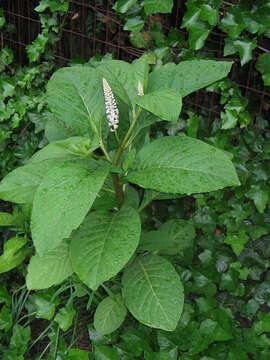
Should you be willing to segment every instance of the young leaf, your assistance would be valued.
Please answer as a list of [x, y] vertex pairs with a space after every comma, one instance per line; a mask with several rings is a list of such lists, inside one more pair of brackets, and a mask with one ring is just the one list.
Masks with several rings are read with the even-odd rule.
[[101, 211], [97, 211], [89, 214], [83, 223], [77, 231], [73, 233], [71, 241], [71, 257], [73, 268], [81, 280], [92, 289], [96, 290], [103, 282], [108, 280], [117, 274], [129, 260], [135, 251], [138, 244], [141, 230], [140, 219], [137, 212], [132, 207], [124, 207], [116, 213]]
[[144, 188], [157, 190], [162, 192], [188, 194], [213, 191], [228, 186], [234, 186], [239, 185], [239, 181], [236, 172], [232, 163], [228, 156], [222, 151], [199, 140], [184, 136], [174, 137], [164, 137], [153, 142], [145, 146], [137, 155], [134, 168], [127, 176], [127, 180]]
[[42, 256], [48, 251], [58, 246], [64, 238], [68, 238], [72, 230], [76, 229], [81, 223], [89, 210], [102, 186], [109, 172], [109, 167], [104, 163], [99, 163], [92, 160], [90, 161], [80, 161], [65, 163], [55, 167], [49, 172], [39, 187], [35, 195], [33, 205], [31, 221], [32, 238], [37, 252]]
[[85, 134], [90, 134], [94, 132], [91, 124], [99, 128], [99, 125], [104, 115], [105, 110], [102, 86], [102, 75], [94, 69], [90, 67], [76, 66], [67, 68], [63, 68], [55, 72], [48, 83], [47, 92], [47, 97], [49, 106], [54, 115], [59, 118], [78, 135], [85, 136]]
[[99, 334], [104, 335], [110, 334], [119, 328], [124, 320], [126, 316], [127, 311], [125, 306], [122, 301], [121, 295], [117, 295], [114, 299], [112, 296], [107, 297], [100, 302], [97, 307], [94, 317], [94, 325]]
[[59, 324], [59, 326], [63, 332], [65, 332], [71, 327], [73, 320], [74, 317], [76, 313], [75, 309], [74, 309], [72, 304], [67, 305], [67, 306], [60, 309], [55, 317], [55, 321]]
[[183, 288], [179, 276], [170, 262], [160, 256], [154, 255], [137, 257], [133, 263], [125, 270], [122, 280], [123, 286], [123, 297], [129, 310], [136, 319], [144, 324], [155, 328], [159, 328], [168, 331], [173, 331], [176, 327], [182, 311], [184, 299]]
[[182, 101], [181, 96], [178, 92], [172, 89], [161, 89], [147, 94], [143, 96], [138, 96], [136, 103], [141, 107], [157, 116], [162, 120], [165, 120], [173, 122], [177, 122], [181, 109], [182, 105]]
[[191, 93], [207, 86], [227, 76], [232, 66], [232, 62], [208, 60], [193, 60], [189, 61], [184, 61], [177, 65], [171, 63], [152, 72], [149, 77], [148, 92], [160, 89], [161, 83], [163, 88], [169, 88], [174, 89], [180, 93], [184, 97]]
[[32, 257], [28, 266], [28, 273], [26, 277], [26, 282], [28, 290], [37, 290], [49, 288], [51, 286], [59, 284], [67, 278], [72, 275], [73, 272], [70, 259], [69, 250], [69, 246], [65, 243], [61, 243], [57, 248], [50, 250], [42, 256], [40, 256], [37, 254]]

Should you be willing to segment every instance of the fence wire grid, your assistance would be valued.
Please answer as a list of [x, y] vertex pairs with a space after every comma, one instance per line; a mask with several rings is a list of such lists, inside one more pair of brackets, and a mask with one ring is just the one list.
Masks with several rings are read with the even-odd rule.
[[[58, 66], [66, 65], [71, 59], [80, 59], [87, 60], [92, 56], [98, 53], [102, 55], [112, 53], [115, 58], [131, 62], [142, 54], [143, 50], [132, 47], [129, 41], [128, 32], [123, 30], [123, 23], [112, 9], [113, 2], [109, 0], [69, 0], [69, 10], [61, 20], [60, 29], [60, 39], [54, 47], [54, 56]], [[25, 47], [33, 41], [41, 30], [39, 14], [33, 10], [39, 4], [39, 0], [2, 0], [2, 4], [8, 25], [12, 26], [12, 31], [2, 36], [2, 42], [10, 47], [14, 52], [16, 61], [21, 64], [28, 63]], [[263, 51], [270, 49], [270, 40], [265, 38], [256, 50], [252, 60], [242, 68], [238, 56], [231, 59], [235, 62], [229, 78], [236, 82], [241, 89], [243, 94], [253, 106], [255, 116], [259, 114], [269, 119], [270, 99], [270, 89], [264, 86], [261, 76], [255, 69], [256, 58]], [[194, 111], [200, 111], [212, 118], [220, 114], [219, 96], [214, 93], [202, 91], [188, 97], [184, 100]], [[172, 13], [162, 15], [162, 22], [165, 33], [172, 27], [180, 28], [181, 22], [186, 9], [184, 0], [175, 0]], [[223, 52], [225, 34], [215, 29], [208, 38], [204, 49], [216, 59], [224, 59]], [[221, 11], [226, 11], [226, 6], [235, 3], [231, 1], [224, 1]], [[183, 31], [184, 35], [188, 36], [187, 32]]]

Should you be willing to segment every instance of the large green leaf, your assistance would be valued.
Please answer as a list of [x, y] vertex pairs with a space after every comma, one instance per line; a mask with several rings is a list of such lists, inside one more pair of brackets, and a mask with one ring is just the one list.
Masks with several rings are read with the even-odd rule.
[[92, 160], [85, 161], [67, 162], [53, 168], [47, 175], [39, 187], [34, 198], [31, 222], [32, 237], [36, 249], [39, 255], [43, 255], [47, 251], [52, 249], [58, 246], [64, 238], [68, 238], [72, 230], [76, 229], [80, 225], [90, 208], [102, 186], [109, 172], [109, 167], [104, 163], [99, 163]]
[[127, 176], [128, 181], [137, 184], [143, 188], [152, 189], [163, 192], [189, 194], [201, 192], [209, 192], [229, 186], [239, 185], [239, 181], [236, 172], [232, 163], [228, 156], [222, 151], [199, 140], [183, 136], [165, 137], [154, 141], [143, 148], [137, 155], [134, 168]]
[[110, 85], [115, 95], [121, 99], [125, 103], [130, 106], [135, 104], [138, 92], [138, 86], [139, 80], [144, 88], [146, 88], [148, 80], [148, 76], [149, 68], [147, 55], [142, 56], [142, 57], [130, 64], [126, 62], [118, 60], [105, 61], [98, 66], [96, 71], [100, 72], [102, 76], [106, 78]]
[[121, 296], [118, 295], [113, 298], [112, 296], [107, 297], [100, 302], [97, 307], [94, 317], [94, 325], [99, 334], [104, 335], [109, 334], [113, 332], [120, 327], [125, 318], [127, 311], [125, 305], [123, 304]]
[[147, 94], [143, 96], [138, 96], [136, 103], [141, 107], [152, 113], [160, 118], [160, 119], [175, 122], [177, 121], [181, 110], [182, 105], [182, 101], [181, 96], [178, 92], [173, 89], [161, 89]]
[[55, 72], [48, 83], [47, 92], [47, 97], [49, 106], [52, 112], [59, 118], [78, 135], [84, 136], [86, 134], [91, 134], [93, 131], [91, 127], [91, 123], [94, 123], [99, 129], [100, 123], [105, 113], [104, 99], [102, 87], [102, 78], [101, 74], [91, 67], [73, 66], [74, 67], [63, 68]]
[[115, 213], [102, 211], [97, 211], [89, 214], [78, 230], [72, 235], [71, 244], [71, 257], [73, 268], [83, 282], [94, 290], [98, 288], [100, 284], [108, 280], [117, 274], [129, 260], [136, 249], [139, 241], [141, 227], [140, 223], [140, 219], [137, 212], [132, 207], [123, 207], [120, 211]]
[[184, 300], [183, 288], [179, 276], [170, 262], [160, 256], [154, 255], [137, 257], [133, 263], [125, 270], [122, 280], [123, 286], [123, 296], [129, 310], [137, 320], [148, 326], [169, 331], [173, 331], [176, 327], [182, 311]]
[[32, 257], [28, 266], [28, 273], [26, 279], [27, 288], [30, 290], [36, 290], [49, 288], [51, 286], [59, 284], [63, 281], [73, 273], [69, 253], [69, 246], [65, 243], [63, 243], [54, 249], [50, 250], [42, 256], [40, 256], [37, 254]]
[[4, 200], [16, 203], [32, 203], [34, 196], [36, 190], [42, 181], [44, 177], [51, 168], [57, 164], [61, 163], [62, 159], [59, 160], [53, 159], [48, 160], [33, 164], [30, 163], [24, 166], [18, 168], [14, 170], [10, 173], [1, 181], [0, 186], [0, 198]]
[[227, 76], [231, 68], [232, 64], [231, 62], [208, 60], [193, 60], [189, 61], [184, 61], [177, 65], [171, 63], [152, 72], [149, 77], [149, 91], [159, 90], [161, 86], [164, 88], [172, 88], [179, 92], [183, 97], [191, 93], [207, 86]]

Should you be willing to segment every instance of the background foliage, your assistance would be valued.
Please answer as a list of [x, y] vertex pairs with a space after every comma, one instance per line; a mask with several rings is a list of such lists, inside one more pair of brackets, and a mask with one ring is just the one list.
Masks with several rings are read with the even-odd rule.
[[[42, 358], [44, 353], [50, 359], [123, 359], [240, 359], [268, 359], [270, 348], [270, 306], [269, 263], [270, 247], [269, 178], [270, 172], [269, 163], [270, 143], [269, 118], [258, 114], [258, 104], [246, 96], [237, 84], [227, 79], [210, 87], [205, 96], [215, 93], [218, 99], [217, 112], [210, 116], [207, 111], [194, 108], [193, 98], [184, 103], [180, 120], [172, 125], [159, 124], [152, 127], [151, 138], [183, 132], [192, 137], [201, 139], [231, 153], [242, 185], [237, 188], [160, 202], [152, 197], [151, 205], [142, 211], [148, 236], [153, 231], [168, 234], [173, 218], [184, 219], [193, 230], [181, 242], [182, 236], [174, 234], [177, 247], [172, 250], [156, 248], [156, 253], [164, 255], [174, 264], [184, 284], [185, 298], [184, 310], [176, 331], [168, 332], [146, 328], [127, 317], [121, 328], [110, 335], [101, 335], [96, 331], [98, 319], [92, 316], [98, 304], [107, 297], [106, 288], [94, 294], [74, 280], [45, 291], [28, 292], [24, 284], [27, 263], [33, 251], [29, 233], [29, 211], [27, 207], [1, 205], [0, 222], [2, 229], [1, 244], [3, 252], [0, 258], [0, 354], [5, 359]], [[250, 62], [257, 64], [253, 74], [259, 79], [262, 75], [265, 86], [269, 86], [270, 62], [267, 48], [270, 24], [269, 1], [244, 1], [237, 5], [225, 6], [225, 2], [212, 0], [201, 1], [191, 0], [185, 2], [186, 9], [181, 26], [185, 33], [176, 28], [166, 29], [166, 13], [170, 13], [173, 5], [171, 1], [148, 1], [118, 0], [112, 5], [127, 34], [125, 41], [140, 49], [155, 51], [155, 66], [168, 62], [210, 56], [205, 47], [213, 31], [222, 31], [225, 36], [224, 57], [238, 56], [245, 75]], [[68, 9], [68, 1], [43, 0], [36, 9], [42, 24], [41, 32], [27, 49], [28, 63], [17, 65], [11, 50], [5, 44], [0, 53], [1, 89], [0, 110], [1, 176], [28, 160], [37, 149], [43, 147], [47, 141], [43, 131], [46, 117], [45, 85], [55, 66], [54, 50], [57, 39], [61, 36], [61, 25]], [[3, 33], [13, 31], [0, 11], [0, 23]], [[88, 31], [91, 36], [91, 20], [88, 19]], [[104, 26], [100, 25], [100, 35], [104, 36]], [[106, 5], [100, 0], [99, 7]], [[100, 60], [96, 57], [91, 62]]]

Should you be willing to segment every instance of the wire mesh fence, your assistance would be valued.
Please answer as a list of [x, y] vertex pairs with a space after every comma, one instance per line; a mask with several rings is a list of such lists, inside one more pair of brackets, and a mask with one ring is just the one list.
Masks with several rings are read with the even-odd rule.
[[[66, 64], [72, 59], [80, 59], [87, 60], [92, 56], [98, 53], [102, 55], [111, 52], [115, 58], [130, 61], [140, 56], [144, 51], [130, 45], [128, 34], [123, 28], [123, 23], [112, 9], [113, 2], [109, 0], [70, 0], [68, 13], [61, 19], [60, 30], [60, 39], [54, 47], [54, 54], [57, 65], [62, 66]], [[3, 43], [8, 45], [14, 51], [16, 60], [21, 64], [27, 63], [25, 47], [33, 41], [41, 30], [39, 15], [34, 9], [40, 1], [24, 0], [3, 1], [4, 12], [11, 30], [3, 36]], [[269, 47], [269, 39], [265, 39], [266, 43], [259, 47], [252, 60], [248, 65], [241, 67], [238, 57], [233, 58], [234, 64], [231, 74], [231, 79], [235, 81], [241, 89], [244, 96], [248, 98], [257, 114], [267, 117], [270, 106], [270, 90], [264, 86], [261, 76], [255, 69], [256, 57], [264, 46]], [[211, 117], [219, 113], [219, 104], [218, 97], [213, 93], [203, 91], [187, 98], [186, 102], [195, 110], [200, 110]], [[223, 51], [225, 34], [216, 30], [211, 32], [204, 49], [213, 59], [223, 59]], [[180, 29], [182, 18], [186, 10], [185, 5], [185, 0], [175, 0], [172, 15], [163, 15], [164, 20], [162, 24], [165, 32], [172, 26]], [[224, 12], [228, 2], [224, 2]], [[183, 31], [183, 35], [187, 36], [187, 32]]]

